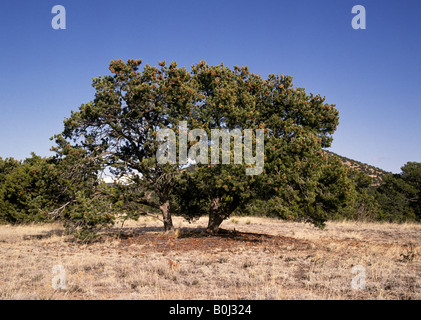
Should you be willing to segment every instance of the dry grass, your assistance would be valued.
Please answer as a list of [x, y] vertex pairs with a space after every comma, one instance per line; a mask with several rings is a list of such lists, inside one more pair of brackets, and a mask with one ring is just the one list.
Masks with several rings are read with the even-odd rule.
[[[224, 222], [222, 228], [237, 231], [217, 238], [199, 232], [208, 222], [203, 218], [191, 225], [179, 218], [174, 218], [175, 224], [180, 230], [172, 235], [161, 232], [161, 223], [150, 218], [142, 218], [137, 222], [126, 222], [123, 228], [116, 228], [110, 233], [104, 233], [100, 241], [92, 244], [79, 244], [63, 234], [61, 225], [0, 226], [0, 299], [273, 299], [421, 299], [421, 224], [404, 224], [337, 222], [328, 223], [325, 230], [319, 230], [307, 224], [274, 220], [266, 218], [237, 217]], [[52, 282], [57, 275], [51, 272], [54, 265], [63, 265], [66, 277], [66, 289], [53, 289]], [[357, 275], [351, 271], [357, 264], [366, 270], [365, 289], [352, 289], [351, 283]]]

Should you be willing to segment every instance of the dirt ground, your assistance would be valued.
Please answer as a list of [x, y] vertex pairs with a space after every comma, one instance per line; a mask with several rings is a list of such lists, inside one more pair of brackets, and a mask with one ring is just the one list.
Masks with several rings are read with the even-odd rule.
[[62, 226], [58, 224], [20, 226], [0, 225], [0, 299], [176, 299], [248, 299], [306, 299], [421, 299], [421, 224], [362, 223], [350, 222], [330, 222], [323, 231], [308, 224], [253, 217], [234, 217], [223, 222], [222, 227], [226, 231], [217, 236], [210, 236], [203, 231], [208, 219], [203, 218], [191, 224], [178, 217], [173, 218], [177, 229], [176, 233], [163, 233], [161, 222], [149, 217], [143, 217], [136, 221], [126, 222], [122, 228], [118, 223], [112, 230], [103, 231], [100, 241], [90, 244], [77, 243], [72, 237], [64, 235]]

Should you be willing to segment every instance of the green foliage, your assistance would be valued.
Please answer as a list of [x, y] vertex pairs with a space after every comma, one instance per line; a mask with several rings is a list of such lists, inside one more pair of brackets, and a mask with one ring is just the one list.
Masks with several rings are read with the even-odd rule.
[[0, 221], [9, 223], [36, 222], [47, 221], [51, 219], [47, 216], [47, 212], [55, 206], [55, 199], [53, 195], [55, 167], [54, 160], [50, 158], [42, 158], [32, 153], [32, 157], [27, 159], [22, 162], [11, 159], [0, 160], [0, 178], [1, 182], [0, 191]]
[[353, 184], [347, 174], [347, 168], [339, 161], [334, 157], [317, 152], [312, 154], [306, 153], [306, 157], [299, 158], [289, 169], [288, 173], [283, 174], [279, 179], [274, 179], [266, 188], [259, 189], [265, 191], [266, 203], [264, 208], [269, 216], [276, 216], [286, 219], [310, 222], [316, 226], [323, 228], [327, 220], [331, 219], [343, 208], [349, 203], [355, 191]]
[[402, 179], [412, 187], [408, 188], [407, 199], [409, 203], [410, 208], [414, 211], [417, 220], [421, 220], [421, 163], [413, 162], [407, 162], [402, 168]]
[[348, 176], [355, 188], [355, 191], [352, 196], [351, 199], [347, 205], [338, 211], [338, 213], [335, 217], [335, 219], [347, 219], [359, 221], [374, 221], [379, 220], [382, 214], [381, 209], [376, 200], [374, 194], [375, 187], [373, 187], [373, 179], [364, 172], [358, 169], [350, 168], [348, 170]]
[[[332, 140], [331, 135], [335, 130], [338, 123], [338, 113], [334, 106], [324, 103], [324, 98], [312, 94], [307, 95], [303, 88], [292, 88], [292, 77], [271, 75], [264, 81], [260, 76], [250, 73], [247, 67], [235, 67], [231, 69], [222, 65], [209, 67], [204, 61], [192, 67], [194, 86], [201, 100], [200, 104], [196, 104], [189, 124], [204, 129], [209, 136], [212, 128], [241, 129], [261, 129], [265, 131], [264, 152], [264, 173], [254, 176], [245, 176], [246, 163], [234, 165], [232, 156], [230, 165], [196, 165], [194, 170], [188, 170], [180, 180], [174, 193], [177, 197], [180, 211], [185, 216], [193, 218], [205, 214], [210, 214], [210, 229], [216, 229], [220, 223], [238, 209], [251, 211], [251, 208], [263, 210], [265, 215], [283, 217], [299, 216], [322, 227], [327, 217], [328, 212], [336, 209], [343, 200], [345, 187], [339, 186], [334, 191], [334, 185], [327, 180], [339, 180], [343, 175], [338, 173], [335, 179], [331, 178], [323, 162], [321, 148], [329, 146]], [[211, 227], [212, 220], [216, 221]]]
[[57, 174], [54, 175], [56, 183], [54, 193], [57, 201], [54, 209], [48, 213], [55, 219], [63, 221], [67, 233], [71, 233], [81, 240], [88, 241], [95, 239], [99, 228], [113, 226], [115, 219], [115, 213], [120, 207], [116, 199], [115, 190], [107, 185], [98, 178], [102, 168], [102, 164], [100, 160], [95, 157], [91, 157], [85, 149], [79, 146], [71, 146], [60, 134], [55, 137], [56, 146], [51, 149], [57, 153], [55, 157]]
[[413, 162], [409, 162], [401, 168], [402, 172], [399, 174], [388, 174], [384, 176], [382, 185], [377, 189], [376, 198], [383, 211], [382, 219], [390, 221], [398, 221], [396, 222], [421, 220], [421, 163]]
[[87, 195], [82, 192], [77, 192], [72, 203], [64, 212], [60, 218], [64, 220], [64, 224], [67, 233], [73, 234], [77, 239], [87, 242], [91, 241], [97, 238], [97, 232], [99, 228], [111, 226], [115, 220], [114, 209], [115, 209], [111, 204], [108, 198], [104, 196], [106, 186], [102, 185], [102, 193], [98, 193], [93, 195]]
[[96, 91], [94, 100], [81, 106], [77, 112], [72, 112], [71, 116], [65, 121], [65, 127], [61, 137], [67, 141], [72, 142], [74, 147], [80, 145], [86, 152], [89, 158], [98, 161], [103, 169], [109, 166], [111, 172], [118, 178], [128, 177], [140, 192], [136, 201], [155, 210], [161, 210], [166, 230], [173, 228], [170, 213], [169, 198], [175, 175], [179, 172], [179, 167], [171, 164], [157, 164], [156, 153], [161, 143], [157, 138], [158, 129], [169, 128], [174, 128], [179, 121], [188, 118], [190, 109], [196, 98], [190, 84], [190, 74], [183, 68], [177, 68], [177, 64], [173, 62], [168, 66], [163, 62], [159, 63], [159, 68], [146, 65], [142, 72], [138, 71], [141, 60], [129, 60], [125, 63], [120, 60], [111, 61], [109, 69], [113, 75], [95, 78], [92, 84]]
[[[67, 232], [75, 235], [82, 240], [87, 240], [89, 232], [91, 239], [98, 228], [111, 225], [114, 219], [113, 204], [115, 197], [109, 187], [99, 183], [97, 174], [98, 166], [88, 158], [82, 149], [70, 147], [66, 144], [54, 149], [58, 152], [56, 157], [43, 158], [34, 154], [21, 162], [12, 159], [0, 160], [0, 222], [8, 223], [49, 222], [59, 220], [64, 222]], [[58, 139], [59, 145], [63, 140]]]

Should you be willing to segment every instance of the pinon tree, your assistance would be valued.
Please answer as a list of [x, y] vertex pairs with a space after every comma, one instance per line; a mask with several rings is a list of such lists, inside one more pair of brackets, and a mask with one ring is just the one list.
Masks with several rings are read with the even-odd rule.
[[22, 161], [17, 161], [12, 159], [0, 160], [0, 220], [4, 222], [13, 223], [42, 222], [52, 221], [52, 218], [47, 213], [61, 206], [64, 198], [62, 192], [65, 187], [60, 182], [61, 178], [61, 171], [57, 163], [53, 157], [44, 158], [32, 153], [30, 157]]
[[[65, 121], [65, 129], [61, 135], [56, 136], [60, 152], [68, 146], [85, 150], [87, 158], [94, 159], [102, 169], [109, 167], [116, 178], [124, 176], [130, 180], [130, 192], [121, 192], [122, 202], [132, 202], [161, 211], [166, 229], [172, 229], [171, 210], [191, 218], [206, 212], [209, 216], [209, 229], [213, 232], [217, 231], [221, 222], [236, 210], [243, 209], [252, 198], [265, 199], [281, 217], [288, 212], [305, 216], [315, 223], [322, 225], [325, 218], [325, 211], [334, 194], [329, 181], [329, 165], [323, 161], [322, 147], [329, 147], [338, 122], [338, 113], [333, 105], [326, 104], [320, 95], [306, 94], [304, 89], [294, 88], [291, 77], [270, 75], [265, 81], [258, 75], [250, 73], [247, 67], [208, 66], [204, 61], [192, 66], [191, 73], [173, 63], [168, 67], [161, 63], [160, 68], [147, 66], [139, 73], [140, 60], [129, 60], [125, 63], [119, 60], [112, 61], [109, 68], [112, 75], [96, 78], [93, 82], [96, 92], [94, 100], [82, 106]], [[189, 157], [195, 158], [197, 164], [186, 167], [187, 156], [178, 152], [176, 161], [162, 162], [157, 161], [157, 153], [163, 145], [157, 135], [160, 129], [172, 129], [177, 139], [176, 150], [181, 151], [182, 142], [189, 143]], [[244, 143], [240, 145], [240, 162], [233, 151], [238, 145], [235, 137], [228, 142], [231, 152], [218, 152], [219, 138], [212, 140], [212, 130], [226, 130], [240, 137]], [[193, 129], [201, 129], [201, 135], [189, 134], [183, 133]], [[262, 153], [255, 151], [263, 138]], [[246, 130], [252, 130], [252, 137], [246, 138]], [[345, 194], [347, 186], [344, 180], [345, 185], [340, 188]], [[340, 172], [335, 172], [334, 177], [341, 177]], [[212, 161], [220, 156], [219, 162]], [[120, 186], [125, 191], [129, 188]]]
[[80, 146], [73, 146], [60, 135], [55, 135], [56, 146], [51, 149], [56, 152], [55, 156], [51, 158], [50, 175], [52, 179], [51, 189], [49, 193], [55, 200], [54, 206], [45, 211], [45, 215], [51, 219], [63, 222], [66, 232], [83, 241], [89, 241], [94, 239], [98, 236], [97, 232], [100, 228], [111, 226], [114, 222], [114, 211], [122, 208], [117, 199], [118, 196], [115, 189], [106, 185], [106, 183], [100, 179], [100, 175], [103, 168], [101, 159], [88, 156], [88, 151]]
[[[373, 185], [373, 178], [366, 173], [355, 168], [346, 168], [346, 170], [348, 177], [352, 182], [353, 191], [348, 204], [339, 210], [335, 218], [342, 219], [348, 219], [360, 221], [375, 221], [381, 219], [381, 209], [375, 198], [375, 188]], [[337, 156], [333, 154], [329, 154], [332, 156]]]
[[[178, 207], [185, 216], [193, 218], [202, 214], [209, 214], [208, 231], [217, 232], [221, 222], [237, 210], [243, 209], [252, 200], [261, 199], [259, 210], [265, 210], [265, 214], [270, 214], [283, 217], [300, 216], [322, 227], [328, 214], [337, 209], [340, 202], [345, 200], [351, 188], [343, 167], [326, 159], [322, 152], [322, 147], [328, 147], [331, 143], [333, 134], [338, 123], [338, 112], [333, 105], [326, 104], [321, 96], [307, 95], [304, 89], [293, 88], [292, 77], [270, 75], [265, 81], [258, 75], [250, 73], [247, 67], [236, 67], [232, 69], [222, 66], [208, 66], [204, 61], [192, 67], [194, 86], [202, 99], [193, 113], [193, 122], [202, 126], [210, 137], [212, 129], [223, 128], [231, 131], [240, 130], [243, 140], [245, 129], [255, 129], [253, 141], [256, 142], [257, 130], [264, 130], [264, 166], [254, 174], [246, 175], [246, 168], [253, 169], [245, 161], [235, 164], [234, 153], [230, 155], [230, 164], [212, 164], [209, 159], [208, 164], [200, 164], [184, 172], [179, 181], [176, 192], [179, 203]], [[253, 149], [253, 145], [247, 146], [244, 142], [243, 155]], [[234, 150], [235, 138], [231, 142], [231, 151]]]
[[[159, 63], [159, 68], [146, 65], [142, 72], [138, 71], [142, 60], [133, 60], [129, 59], [126, 63], [120, 60], [111, 61], [109, 68], [111, 75], [103, 76], [93, 79], [93, 86], [96, 90], [94, 101], [81, 105], [78, 111], [72, 112], [70, 117], [65, 120], [63, 133], [56, 136], [57, 141], [64, 139], [67, 143], [61, 142], [60, 150], [67, 145], [74, 147], [80, 147], [86, 151], [87, 158], [96, 160], [104, 170], [107, 166], [115, 176], [117, 181], [123, 176], [130, 181], [130, 199], [126, 199], [162, 212], [165, 230], [173, 229], [170, 211], [170, 194], [174, 181], [174, 177], [180, 169], [177, 164], [167, 163], [157, 163], [157, 151], [162, 144], [157, 137], [158, 130], [167, 128], [175, 130], [179, 121], [189, 118], [190, 107], [195, 103], [196, 96], [190, 85], [190, 74], [183, 68], [178, 68], [175, 61], [168, 66], [163, 62]], [[122, 197], [128, 195], [123, 193]]]
[[291, 76], [282, 76], [270, 75], [265, 83], [266, 89], [260, 107], [260, 119], [268, 130], [268, 134], [265, 144], [265, 173], [260, 177], [262, 182], [260, 190], [264, 192], [263, 198], [268, 199], [266, 208], [284, 218], [289, 217], [301, 219], [322, 227], [329, 216], [344, 204], [350, 193], [352, 187], [346, 176], [345, 168], [338, 162], [325, 156], [321, 148], [329, 147], [332, 141], [332, 135], [337, 127], [339, 117], [335, 106], [325, 103], [325, 99], [319, 95], [307, 94], [303, 88], [294, 88]]
[[396, 221], [400, 222], [408, 220], [421, 220], [421, 163], [413, 162], [408, 162], [401, 168], [402, 172], [398, 174], [385, 174], [383, 177], [383, 182], [376, 191], [376, 198], [383, 211], [383, 219], [391, 221]]
[[45, 220], [43, 214], [43, 208], [51, 206], [51, 201], [43, 194], [49, 187], [49, 182], [51, 178], [49, 174], [49, 160], [32, 154], [31, 158], [28, 158], [23, 161], [18, 161], [11, 158], [3, 160], [0, 157], [0, 220], [3, 222], [12, 223], [33, 222]]
[[0, 194], [1, 212], [2, 220], [14, 223], [44, 221], [52, 221], [68, 209], [75, 205], [78, 200], [76, 196], [82, 192], [90, 193], [99, 182], [92, 166], [87, 167], [83, 160], [82, 150], [64, 148], [68, 154], [66, 158], [52, 157], [45, 158], [32, 153], [31, 157], [21, 161], [16, 161], [12, 159], [0, 160], [0, 179], [1, 183]]
[[[246, 68], [237, 68], [233, 70], [223, 65], [209, 66], [204, 61], [192, 66], [192, 85], [197, 93], [198, 99], [191, 111], [190, 129], [199, 128], [205, 133], [204, 138], [211, 142], [202, 144], [201, 138], [196, 140], [194, 135], [190, 141], [191, 150], [201, 144], [205, 149], [198, 152], [205, 152], [201, 160], [196, 160], [196, 164], [183, 172], [174, 189], [173, 193], [177, 200], [176, 212], [189, 220], [202, 215], [209, 215], [208, 231], [216, 232], [224, 219], [228, 217], [231, 213], [244, 207], [251, 195], [255, 181], [252, 174], [246, 174], [247, 171], [259, 171], [256, 161], [244, 162], [243, 155], [243, 129], [256, 129], [256, 110], [254, 96], [259, 92], [262, 81], [259, 76], [251, 75]], [[250, 159], [252, 159], [253, 141], [256, 145], [256, 134], [250, 136], [248, 143], [244, 143]], [[235, 148], [240, 151], [235, 154]]]
[[416, 216], [416, 220], [421, 220], [421, 162], [407, 162], [402, 168], [402, 177], [406, 183], [413, 187], [414, 192], [408, 196], [408, 201]]
[[[112, 211], [116, 206], [120, 206], [112, 189], [99, 181], [98, 175], [99, 165], [85, 156], [85, 151], [80, 148], [72, 148], [66, 142], [56, 156], [44, 158], [32, 153], [31, 157], [19, 162], [12, 159], [0, 160], [0, 221], [11, 223], [43, 222], [62, 221], [67, 232], [82, 240], [89, 240], [95, 238], [98, 228], [112, 224], [113, 220]], [[60, 139], [59, 144], [66, 141]]]

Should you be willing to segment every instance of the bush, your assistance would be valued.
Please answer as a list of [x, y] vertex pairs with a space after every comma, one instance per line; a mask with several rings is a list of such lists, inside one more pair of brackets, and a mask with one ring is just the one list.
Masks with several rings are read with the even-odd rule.
[[63, 222], [67, 232], [84, 241], [92, 240], [96, 237], [96, 233], [99, 228], [112, 225], [115, 218], [113, 211], [115, 207], [122, 208], [121, 204], [117, 203], [117, 191], [98, 180], [98, 167], [81, 152], [74, 148], [66, 148], [66, 152], [55, 157], [43, 158], [32, 153], [31, 157], [21, 161], [10, 159], [0, 159], [0, 223], [13, 223], [50, 222], [58, 220]]
[[381, 217], [384, 220], [396, 222], [413, 221], [421, 221], [421, 163], [409, 162], [402, 167], [402, 172], [399, 174], [388, 174], [383, 176], [383, 183], [377, 190], [375, 196], [382, 209], [383, 213]]
[[51, 220], [47, 213], [57, 205], [57, 201], [52, 190], [54, 188], [55, 166], [51, 158], [42, 158], [32, 153], [32, 157], [27, 159], [22, 162], [11, 159], [0, 160], [0, 179], [1, 183], [0, 192], [0, 221], [4, 223], [43, 222]]

